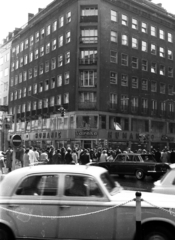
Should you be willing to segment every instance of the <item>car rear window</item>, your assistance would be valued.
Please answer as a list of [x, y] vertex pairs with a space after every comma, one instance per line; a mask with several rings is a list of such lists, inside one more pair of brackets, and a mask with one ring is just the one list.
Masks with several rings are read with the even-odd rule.
[[52, 196], [57, 195], [58, 181], [58, 176], [56, 175], [33, 175], [35, 176], [31, 176], [24, 179], [19, 186], [16, 192], [17, 195], [30, 195], [41, 196], [43, 195], [48, 196]]

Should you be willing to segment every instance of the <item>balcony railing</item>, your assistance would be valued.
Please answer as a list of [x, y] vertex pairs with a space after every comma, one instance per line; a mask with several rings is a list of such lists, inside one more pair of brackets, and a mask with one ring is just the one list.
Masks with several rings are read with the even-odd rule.
[[79, 59], [79, 64], [84, 65], [97, 65], [97, 57], [91, 58], [93, 57], [88, 57], [90, 58], [83, 58]]
[[80, 22], [86, 22], [84, 23], [94, 22], [98, 22], [98, 16], [81, 16], [80, 18]]
[[96, 36], [91, 36], [93, 37], [89, 36], [83, 36], [81, 37], [80, 38], [80, 43], [87, 44], [96, 44], [98, 41], [98, 37]]
[[134, 106], [131, 106], [131, 112], [133, 113], [137, 113], [138, 111], [138, 107]]
[[95, 109], [96, 109], [97, 105], [97, 102], [79, 102], [78, 104], [78, 108], [81, 109], [92, 109], [90, 110]]
[[118, 105], [116, 104], [118, 103], [109, 103], [109, 110], [114, 111], [112, 110], [117, 110]]

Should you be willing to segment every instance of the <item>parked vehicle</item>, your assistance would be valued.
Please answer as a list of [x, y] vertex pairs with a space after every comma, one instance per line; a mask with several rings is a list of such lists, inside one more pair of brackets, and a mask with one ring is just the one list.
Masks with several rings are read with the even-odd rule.
[[152, 192], [156, 193], [160, 193], [167, 194], [175, 195], [175, 169], [172, 169], [166, 173], [161, 179], [155, 182], [154, 183], [154, 187], [152, 188]]
[[158, 179], [159, 178], [164, 174], [165, 174], [168, 169], [170, 169], [169, 165], [165, 163], [158, 163], [152, 154], [147, 154], [127, 153], [121, 153], [123, 154], [118, 154], [116, 158], [112, 161], [108, 162], [101, 162], [91, 163], [91, 165], [95, 166], [99, 166], [103, 167], [108, 170], [110, 174], [118, 174], [119, 176], [130, 175], [135, 175], [138, 180], [143, 180], [146, 176], [150, 176], [154, 179]]
[[[74, 165], [41, 165], [39, 166], [25, 167], [8, 173], [0, 183], [0, 239], [6, 240], [23, 239], [69, 239], [128, 240], [134, 240], [136, 233], [136, 214], [135, 191], [124, 191], [120, 185], [113, 180], [106, 169], [98, 167]], [[162, 240], [174, 240], [175, 232], [175, 217], [172, 213], [175, 208], [175, 196], [169, 197], [165, 195], [144, 192], [142, 195], [142, 220], [143, 240], [161, 239]]]

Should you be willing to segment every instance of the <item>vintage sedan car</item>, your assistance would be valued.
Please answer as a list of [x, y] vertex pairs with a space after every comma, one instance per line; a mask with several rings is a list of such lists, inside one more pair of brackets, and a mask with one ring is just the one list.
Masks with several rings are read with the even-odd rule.
[[155, 182], [154, 183], [154, 187], [152, 188], [152, 192], [157, 193], [162, 193], [166, 194], [175, 195], [175, 169], [172, 169], [170, 170], [159, 180]]
[[[136, 211], [135, 192], [123, 190], [119, 184], [116, 184], [106, 169], [98, 167], [88, 166], [64, 165], [41, 165], [39, 166], [27, 167], [16, 170], [6, 175], [0, 184], [0, 240], [29, 239], [33, 239], [37, 240], [42, 239], [48, 240], [61, 239], [122, 240], [134, 240], [136, 235], [136, 214], [139, 210]], [[161, 239], [162, 240], [174, 240], [175, 232], [175, 196], [169, 198], [165, 195], [144, 192], [142, 195], [141, 209], [142, 215], [141, 221], [143, 234], [143, 240]]]
[[147, 154], [127, 153], [121, 153], [123, 154], [118, 154], [116, 158], [112, 161], [108, 162], [101, 162], [91, 163], [91, 165], [104, 167], [108, 170], [110, 174], [118, 174], [119, 176], [130, 175], [135, 175], [138, 180], [143, 180], [146, 176], [150, 176], [154, 179], [158, 179], [159, 178], [164, 174], [165, 174], [168, 169], [170, 169], [170, 165], [163, 163], [158, 163], [152, 154]]

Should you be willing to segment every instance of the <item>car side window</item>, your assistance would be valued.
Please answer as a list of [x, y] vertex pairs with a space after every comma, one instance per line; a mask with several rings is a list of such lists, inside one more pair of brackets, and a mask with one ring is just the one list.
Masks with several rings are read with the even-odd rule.
[[94, 179], [88, 177], [73, 175], [66, 175], [65, 178], [65, 186], [64, 195], [67, 196], [73, 196], [78, 197], [76, 196], [83, 197], [92, 197], [90, 196], [102, 197], [103, 195], [98, 185], [95, 181]]
[[130, 161], [134, 161], [133, 156], [134, 155], [127, 155], [126, 160], [127, 161], [132, 162]]
[[125, 156], [123, 155], [118, 155], [116, 159], [115, 160], [116, 162], [120, 162], [125, 161]]
[[53, 196], [57, 195], [58, 181], [58, 176], [56, 175], [35, 175], [24, 179], [24, 180], [19, 186], [16, 192], [17, 195], [26, 195], [43, 196]]
[[140, 162], [139, 157], [138, 156], [134, 156], [134, 161], [136, 162]]

